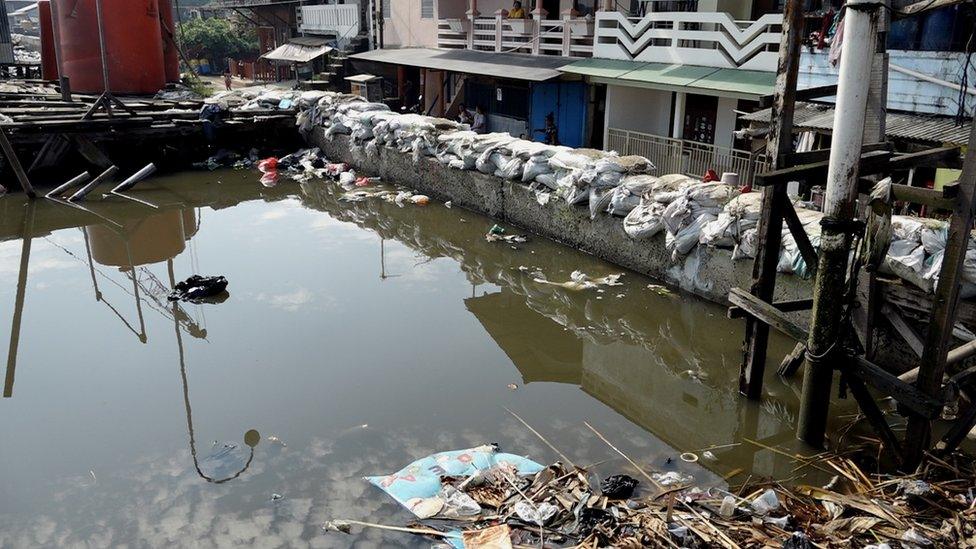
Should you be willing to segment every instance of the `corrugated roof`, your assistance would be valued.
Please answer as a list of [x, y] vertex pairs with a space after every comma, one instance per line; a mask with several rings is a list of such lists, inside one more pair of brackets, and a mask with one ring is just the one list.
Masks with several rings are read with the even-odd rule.
[[579, 61], [563, 67], [559, 71], [588, 77], [593, 81], [599, 83], [675, 91], [685, 91], [702, 94], [749, 99], [753, 99], [772, 93], [776, 73], [768, 72], [674, 64], [597, 59], [593, 58]]
[[374, 50], [351, 55], [353, 59], [388, 63], [432, 69], [529, 81], [544, 81], [559, 77], [561, 74], [557, 69], [570, 63], [570, 59], [553, 56], [538, 56], [507, 53], [495, 53], [461, 49], [443, 50], [424, 48], [403, 48]]
[[262, 58], [274, 61], [302, 63], [306, 63], [330, 52], [333, 48], [323, 45], [313, 45], [309, 42], [300, 43], [297, 38], [277, 48], [262, 55]]
[[[886, 133], [888, 137], [943, 144], [967, 145], [972, 125], [972, 119], [961, 126], [956, 125], [954, 118], [950, 117], [888, 111], [886, 121]], [[825, 132], [833, 131], [834, 106], [829, 105], [801, 102], [796, 102], [794, 116], [794, 128], [800, 130], [811, 130]], [[772, 109], [764, 109], [741, 117], [744, 121], [769, 123]]]

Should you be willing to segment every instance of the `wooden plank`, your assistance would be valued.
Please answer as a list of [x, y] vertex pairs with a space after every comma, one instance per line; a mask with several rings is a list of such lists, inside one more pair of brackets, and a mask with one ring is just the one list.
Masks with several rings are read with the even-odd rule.
[[[837, 84], [830, 84], [826, 85], [816, 86], [796, 90], [795, 97], [795, 101], [806, 101], [828, 97], [835, 95], [837, 91]], [[766, 95], [759, 98], [759, 108], [763, 109], [771, 107], [774, 101], [774, 95]]]
[[[790, 300], [771, 303], [773, 307], [782, 312], [794, 312], [808, 310], [812, 307], [812, 299], [806, 299]], [[727, 315], [729, 319], [745, 318], [749, 316], [745, 313], [741, 307], [733, 306], [728, 308]]]
[[901, 170], [905, 170], [916, 167], [939, 167], [956, 168], [960, 167], [960, 160], [961, 148], [958, 146], [948, 146], [911, 153], [894, 155], [889, 165], [889, 171]]
[[909, 326], [895, 306], [885, 304], [883, 308], [884, 315], [895, 330], [909, 346], [918, 357], [922, 356], [924, 344], [922, 340], [914, 330]]
[[742, 309], [746, 313], [759, 321], [799, 342], [807, 342], [808, 332], [793, 322], [783, 313], [768, 303], [764, 302], [751, 294], [739, 288], [734, 288], [730, 291], [729, 298], [730, 302]]
[[[756, 175], [754, 186], [761, 187], [782, 185], [791, 181], [801, 181], [822, 180], [826, 178], [829, 161], [820, 161], [787, 168], [770, 170]], [[887, 151], [872, 151], [862, 154], [858, 171], [859, 175], [867, 175], [879, 172], [886, 169], [892, 154]]]
[[895, 11], [894, 16], [895, 19], [911, 17], [924, 13], [924, 12], [960, 4], [967, 0], [920, 0], [914, 3]]
[[818, 256], [816, 251], [802, 225], [792, 204], [786, 204], [783, 209], [784, 219], [792, 235], [800, 253], [810, 272], [814, 272], [817, 268]]
[[36, 198], [36, 194], [14, 150], [12, 145], [8, 139], [4, 129], [0, 127], [0, 148], [2, 151], [25, 193], [32, 199]]
[[[885, 280], [879, 280], [879, 284], [884, 301], [897, 305], [905, 316], [928, 322], [928, 315], [932, 308], [933, 295], [928, 294], [906, 282]], [[967, 326], [976, 326], [976, 304], [968, 300], [964, 300], [959, 303], [957, 310], [957, 321]]]
[[[816, 150], [803, 152], [793, 152], [783, 155], [782, 161], [780, 165], [787, 166], [793, 166], [827, 161], [829, 158], [830, 148]], [[862, 147], [862, 154], [865, 153], [879, 151], [893, 151], [893, 144], [889, 142], [885, 141], [883, 142], [871, 143], [867, 144]]]
[[790, 353], [785, 356], [777, 371], [778, 375], [785, 377], [790, 377], [797, 372], [805, 359], [806, 345], [804, 342], [798, 342]]
[[[968, 150], [963, 171], [959, 179], [958, 196], [948, 230], [948, 237], [928, 328], [916, 386], [920, 392], [936, 398], [939, 394], [946, 364], [946, 360], [955, 320], [965, 258], [976, 211], [976, 147], [970, 146]], [[906, 470], [913, 470], [919, 465], [929, 444], [931, 435], [931, 424], [927, 418], [911, 416], [908, 420], [904, 466]], [[969, 143], [976, 143], [976, 123], [970, 131]]]
[[[767, 139], [767, 152], [773, 160], [773, 169], [783, 168], [778, 162], [781, 156], [792, 151], [792, 135], [800, 56], [801, 42], [804, 34], [803, 5], [802, 0], [786, 0], [784, 7], [778, 65], [771, 116], [771, 124]], [[783, 219], [781, 210], [788, 205], [785, 185], [779, 185], [763, 190], [762, 211], [757, 230], [758, 242], [749, 297], [763, 304], [767, 304], [773, 300], [781, 245]], [[739, 391], [752, 400], [760, 399], [768, 347], [769, 326], [752, 318], [746, 318], [743, 364], [740, 369]]]
[[870, 361], [862, 357], [855, 357], [848, 373], [858, 377], [885, 395], [889, 396], [922, 417], [932, 419], [940, 416], [943, 406], [940, 400], [922, 392], [912, 385], [903, 381], [896, 376]]

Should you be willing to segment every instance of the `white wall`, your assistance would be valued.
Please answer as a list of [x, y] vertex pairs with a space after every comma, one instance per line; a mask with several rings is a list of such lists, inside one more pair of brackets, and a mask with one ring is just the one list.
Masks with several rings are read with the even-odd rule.
[[606, 128], [610, 128], [635, 131], [662, 136], [668, 136], [670, 129], [671, 103], [672, 92], [623, 86], [607, 85], [606, 112]]
[[[426, 19], [421, 19], [421, 0], [393, 0], [390, 2], [391, 10], [384, 22], [384, 47], [390, 48], [405, 47], [424, 47], [435, 48], [437, 44], [437, 7], [435, 2], [434, 18]], [[443, 2], [455, 2], [464, 0], [439, 0]]]

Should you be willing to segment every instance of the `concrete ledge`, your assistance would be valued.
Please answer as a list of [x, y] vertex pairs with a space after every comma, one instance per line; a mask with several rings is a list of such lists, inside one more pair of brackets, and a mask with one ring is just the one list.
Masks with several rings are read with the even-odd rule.
[[[378, 175], [388, 182], [411, 187], [432, 197], [515, 225], [535, 234], [560, 242], [636, 272], [664, 281], [717, 303], [728, 304], [727, 295], [732, 287], [749, 288], [751, 281], [752, 261], [732, 261], [731, 250], [698, 246], [682, 261], [675, 263], [666, 249], [663, 233], [647, 241], [634, 241], [623, 231], [622, 218], [602, 215], [591, 221], [588, 208], [570, 205], [560, 199], [540, 206], [531, 190], [525, 185], [473, 171], [455, 170], [425, 156], [416, 165], [410, 155], [380, 146], [378, 157], [366, 158], [364, 154], [353, 154], [348, 137], [342, 136], [326, 139], [322, 128], [316, 128], [309, 139], [331, 159], [348, 163], [367, 174]], [[812, 291], [811, 282], [795, 276], [781, 275], [777, 283], [778, 299], [792, 299], [809, 297]]]

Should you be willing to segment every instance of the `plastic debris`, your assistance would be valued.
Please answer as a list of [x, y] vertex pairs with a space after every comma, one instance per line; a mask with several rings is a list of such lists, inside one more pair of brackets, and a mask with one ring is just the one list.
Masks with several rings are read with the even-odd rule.
[[753, 510], [760, 515], [765, 515], [774, 510], [778, 509], [780, 505], [779, 499], [775, 491], [771, 489], [767, 489], [754, 500], [750, 504]]
[[918, 480], [902, 480], [899, 485], [901, 492], [909, 496], [914, 496], [918, 497], [925, 496], [932, 492], [932, 488], [930, 484], [924, 481]]
[[914, 545], [924, 547], [933, 545], [932, 541], [920, 533], [914, 528], [910, 528], [902, 534], [901, 539], [903, 542], [907, 542]]
[[592, 289], [596, 289], [602, 286], [619, 286], [623, 284], [618, 281], [623, 274], [613, 274], [597, 278], [591, 278], [580, 270], [571, 272], [570, 280], [566, 282], [552, 282], [540, 277], [534, 278], [534, 281], [538, 283], [559, 286], [569, 290], [576, 291]]
[[449, 209], [452, 208], [452, 201], [448, 201], [444, 203], [445, 207]]
[[685, 475], [676, 471], [671, 471], [664, 473], [652, 473], [651, 477], [662, 486], [668, 488], [676, 486], [688, 484], [695, 478], [690, 475]]
[[514, 506], [514, 511], [523, 521], [541, 526], [546, 524], [558, 513], [559, 509], [553, 505], [546, 503], [542, 503], [533, 505], [525, 501], [519, 501]]
[[518, 385], [513, 383], [511, 383], [507, 385], [507, 388], [513, 391], [517, 390], [518, 389]]
[[272, 493], [270, 499], [270, 501], [277, 501], [283, 499], [284, 496], [280, 494], [276, 493]]
[[720, 516], [724, 517], [729, 518], [733, 516], [737, 507], [735, 497], [728, 495], [723, 498], [719, 511]]
[[813, 545], [805, 533], [798, 531], [792, 533], [790, 537], [783, 542], [782, 549], [813, 549]]
[[222, 276], [208, 276], [192, 275], [184, 281], [178, 282], [173, 290], [167, 298], [171, 301], [181, 301], [199, 303], [224, 293], [228, 285], [226, 278]]
[[627, 499], [631, 497], [639, 483], [637, 479], [624, 474], [612, 475], [604, 479], [600, 484], [600, 488], [604, 496], [613, 499]]
[[351, 530], [351, 526], [348, 522], [341, 520], [333, 520], [325, 523], [321, 528], [326, 531], [331, 531], [338, 532], [346, 534], [350, 534]]
[[267, 440], [271, 443], [278, 445], [282, 447], [287, 447], [287, 443], [286, 445], [278, 436], [274, 435], [267, 436]]
[[697, 462], [699, 458], [697, 454], [690, 452], [684, 452], [678, 457], [683, 461], [689, 463], [693, 463]]

